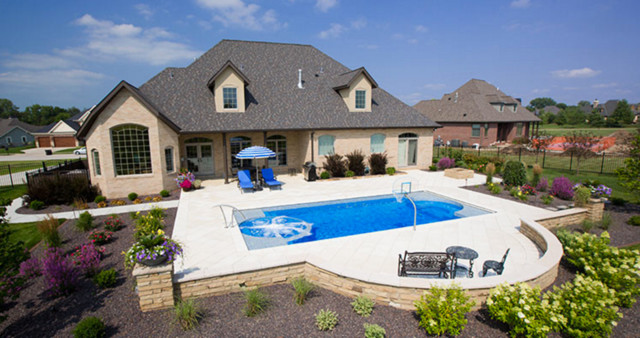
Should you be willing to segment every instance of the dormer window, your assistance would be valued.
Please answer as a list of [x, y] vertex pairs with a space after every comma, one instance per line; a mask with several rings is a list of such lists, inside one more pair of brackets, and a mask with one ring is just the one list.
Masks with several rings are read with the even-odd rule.
[[237, 99], [237, 88], [230, 88], [226, 87], [228, 88], [223, 88], [223, 108], [226, 109], [236, 109], [238, 108]]
[[500, 112], [503, 112], [504, 110], [504, 103], [501, 103], [499, 109]]
[[358, 109], [365, 109], [366, 105], [366, 90], [356, 90], [355, 95], [355, 108]]

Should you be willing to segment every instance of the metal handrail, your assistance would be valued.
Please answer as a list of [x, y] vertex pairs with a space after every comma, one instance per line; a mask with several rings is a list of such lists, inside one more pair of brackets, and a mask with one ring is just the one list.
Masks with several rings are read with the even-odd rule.
[[223, 216], [225, 223], [225, 228], [228, 228], [233, 227], [233, 220], [234, 218], [232, 217], [230, 222], [227, 222], [227, 218], [224, 212], [223, 207], [227, 207], [232, 209], [232, 215], [233, 217], [233, 212], [237, 212], [241, 214], [243, 218], [247, 219], [246, 218], [246, 217], [242, 212], [242, 211], [235, 207], [231, 205], [223, 204], [217, 204], [219, 205], [214, 205], [213, 208], [219, 207]]
[[402, 195], [408, 199], [409, 199], [412, 204], [414, 208], [414, 221], [413, 228], [414, 232], [416, 230], [417, 216], [417, 208], [415, 203], [409, 195], [406, 192]]

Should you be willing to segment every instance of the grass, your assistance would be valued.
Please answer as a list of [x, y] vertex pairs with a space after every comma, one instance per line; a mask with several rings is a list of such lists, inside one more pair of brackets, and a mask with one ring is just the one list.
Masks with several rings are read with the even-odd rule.
[[78, 149], [83, 148], [83, 146], [79, 146], [79, 147], [65, 149], [54, 151], [53, 154], [73, 154], [74, 151]]
[[593, 134], [596, 136], [608, 136], [613, 133], [620, 130], [624, 130], [632, 132], [637, 128], [633, 127], [608, 128], [604, 127], [600, 128], [595, 128], [591, 126], [587, 125], [564, 125], [560, 126], [555, 124], [548, 124], [544, 125], [541, 125], [540, 130], [550, 135], [555, 136], [563, 136], [575, 132], [588, 132]]
[[[14, 173], [32, 170], [35, 169], [40, 169], [43, 167], [43, 161], [4, 161], [0, 163], [0, 175], [4, 175], [9, 174], [9, 170], [8, 166], [11, 165], [11, 172]], [[64, 162], [63, 160], [47, 160], [44, 161], [47, 166], [57, 165]]]
[[[9, 237], [11, 241], [23, 241], [25, 244], [25, 248], [30, 249], [42, 240], [42, 237], [37, 228], [37, 222], [29, 222], [25, 223], [9, 223], [9, 229], [11, 233]], [[61, 225], [67, 219], [58, 219], [58, 225]]]
[[623, 247], [624, 249], [633, 250], [640, 250], [640, 243], [636, 244]]
[[27, 192], [27, 186], [26, 184], [22, 184], [20, 185], [16, 185], [12, 188], [11, 186], [0, 186], [0, 200], [9, 199], [13, 200], [26, 194]]
[[0, 152], [0, 156], [6, 156], [14, 154], [22, 154], [24, 153], [23, 150], [28, 149], [35, 148], [35, 145], [25, 145], [27, 146], [15, 147], [9, 148], [5, 150], [6, 149], [1, 149]]

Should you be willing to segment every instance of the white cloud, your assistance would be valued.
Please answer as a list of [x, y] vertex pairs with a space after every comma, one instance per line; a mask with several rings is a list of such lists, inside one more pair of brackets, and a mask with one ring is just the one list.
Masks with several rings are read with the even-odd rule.
[[277, 19], [275, 10], [268, 10], [261, 14], [261, 9], [259, 5], [255, 4], [248, 4], [241, 0], [197, 0], [197, 4], [202, 7], [213, 11], [213, 20], [221, 23], [226, 27], [240, 27], [258, 31], [267, 28], [278, 29], [286, 26], [286, 24], [280, 23]]
[[526, 8], [530, 6], [530, 0], [515, 0], [510, 3], [510, 6], [513, 8]]
[[18, 69], [18, 70], [0, 73], [0, 83], [25, 87], [32, 87], [36, 88], [49, 87], [70, 87], [91, 85], [97, 80], [105, 78], [104, 74], [97, 73], [80, 69], [58, 69], [40, 70]]
[[445, 88], [446, 86], [445, 84], [439, 83], [434, 83], [432, 84], [425, 84], [423, 87], [430, 90], [441, 90]]
[[428, 27], [422, 25], [418, 25], [414, 27], [416, 32], [425, 33], [429, 31]]
[[137, 4], [133, 7], [138, 11], [138, 13], [142, 16], [147, 20], [148, 20], [153, 16], [154, 12], [149, 5], [145, 4]]
[[316, 3], [315, 7], [319, 9], [319, 10], [323, 12], [327, 12], [331, 8], [336, 6], [338, 2], [337, 0], [317, 0]]
[[340, 36], [346, 29], [343, 25], [336, 23], [330, 23], [330, 28], [324, 31], [321, 31], [318, 36], [322, 39], [335, 38]]
[[68, 68], [73, 66], [73, 62], [60, 56], [45, 54], [38, 54], [27, 53], [23, 54], [11, 55], [9, 59], [3, 62], [3, 65], [8, 68], [38, 69], [53, 69]]
[[595, 76], [602, 72], [595, 70], [588, 67], [577, 69], [568, 69], [552, 71], [551, 73], [554, 77], [561, 78], [586, 78]]
[[550, 91], [550, 89], [541, 89], [535, 88], [537, 89], [533, 89], [532, 92], [534, 94], [542, 94], [549, 93]]
[[367, 22], [365, 18], [360, 18], [356, 20], [351, 22], [351, 27], [357, 30], [359, 30], [364, 28], [367, 26]]
[[367, 49], [374, 50], [379, 48], [379, 45], [373, 44], [362, 44], [358, 45], [359, 48], [363, 48]]
[[610, 82], [612, 83], [606, 83], [596, 84], [592, 85], [592, 88], [600, 89], [601, 88], [610, 88], [618, 86], [618, 84], [614, 82]]

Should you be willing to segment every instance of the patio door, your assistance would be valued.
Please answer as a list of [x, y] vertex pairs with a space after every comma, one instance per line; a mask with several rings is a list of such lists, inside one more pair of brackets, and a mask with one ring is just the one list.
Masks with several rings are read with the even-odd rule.
[[186, 156], [188, 169], [193, 173], [197, 175], [214, 175], [213, 148], [211, 140], [204, 138], [194, 138], [186, 141]]
[[416, 165], [417, 161], [417, 135], [412, 133], [404, 133], [399, 136], [398, 143], [398, 166], [401, 167], [412, 166]]

